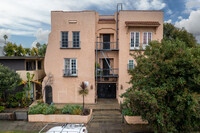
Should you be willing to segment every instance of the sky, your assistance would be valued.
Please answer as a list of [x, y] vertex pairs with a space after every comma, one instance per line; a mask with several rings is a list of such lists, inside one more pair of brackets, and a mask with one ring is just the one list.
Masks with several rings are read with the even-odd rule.
[[51, 17], [50, 15], [51, 11], [59, 10], [68, 11], [94, 10], [100, 13], [100, 15], [114, 15], [115, 10], [116, 12], [117, 3], [123, 3], [123, 10], [162, 10], [164, 13], [164, 22], [173, 24], [179, 28], [185, 28], [189, 32], [193, 34], [200, 43], [200, 0], [0, 0], [0, 46], [3, 46], [5, 41], [3, 38], [4, 34], [8, 35], [8, 40], [19, 45], [21, 44], [24, 47], [28, 47], [30, 48], [36, 45], [37, 42], [42, 43], [48, 43], [48, 35], [51, 30], [51, 22], [50, 24]]

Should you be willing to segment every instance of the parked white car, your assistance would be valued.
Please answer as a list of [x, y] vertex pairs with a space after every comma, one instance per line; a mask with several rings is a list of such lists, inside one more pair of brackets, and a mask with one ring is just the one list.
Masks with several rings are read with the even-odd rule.
[[[83, 125], [85, 124], [65, 124], [61, 126], [55, 126], [50, 129], [47, 131], [46, 132], [47, 133], [88, 133], [88, 132], [85, 126]], [[46, 125], [40, 132], [44, 132], [43, 130], [45, 130], [43, 129], [47, 127]]]

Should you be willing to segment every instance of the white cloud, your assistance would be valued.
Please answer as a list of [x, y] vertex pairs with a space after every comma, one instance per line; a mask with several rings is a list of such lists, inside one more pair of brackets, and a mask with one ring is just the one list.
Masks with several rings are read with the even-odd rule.
[[167, 14], [171, 15], [172, 14], [172, 10], [168, 9], [167, 12]]
[[172, 19], [168, 19], [170, 20], [164, 21], [164, 23], [172, 23]]
[[183, 13], [190, 14], [192, 11], [200, 9], [200, 0], [187, 0], [185, 3], [185, 8], [186, 8], [183, 12]]
[[41, 28], [40, 27], [34, 35], [36, 38], [36, 40], [32, 43], [32, 47], [36, 47], [37, 42], [42, 43], [42, 42], [47, 43], [48, 41], [48, 34], [51, 32], [48, 30], [44, 30]]
[[179, 16], [178, 19], [181, 20], [183, 19], [182, 16]]
[[175, 24], [176, 27], [182, 28], [184, 27], [187, 31], [191, 33], [195, 36], [197, 37], [195, 38], [199, 41], [197, 42], [200, 42], [200, 37], [199, 39], [200, 33], [200, 29], [199, 31], [200, 27], [200, 23], [199, 25], [200, 19], [200, 10], [195, 10], [197, 11], [192, 11], [189, 16], [188, 19], [183, 19], [179, 21], [178, 20]]

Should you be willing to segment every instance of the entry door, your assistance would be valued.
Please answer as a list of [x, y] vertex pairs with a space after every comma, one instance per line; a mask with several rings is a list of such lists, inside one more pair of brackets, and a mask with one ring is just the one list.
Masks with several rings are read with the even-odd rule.
[[103, 49], [110, 49], [110, 34], [103, 34]]
[[47, 104], [51, 104], [52, 102], [52, 87], [50, 86], [45, 86], [45, 100]]
[[[109, 65], [110, 65], [110, 59], [107, 59], [108, 63], [106, 61], [105, 59], [103, 59], [103, 74], [105, 76], [110, 74]], [[108, 64], [109, 64], [109, 65]]]
[[98, 83], [97, 88], [97, 92], [98, 98], [116, 98], [116, 83]]

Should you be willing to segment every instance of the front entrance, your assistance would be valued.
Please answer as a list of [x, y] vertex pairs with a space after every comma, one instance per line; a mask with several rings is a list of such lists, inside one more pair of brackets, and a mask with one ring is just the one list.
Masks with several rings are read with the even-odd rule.
[[52, 102], [52, 87], [47, 85], [46, 87], [45, 85], [45, 100], [47, 104], [51, 104]]
[[97, 86], [97, 94], [98, 98], [116, 98], [116, 83], [98, 83]]

